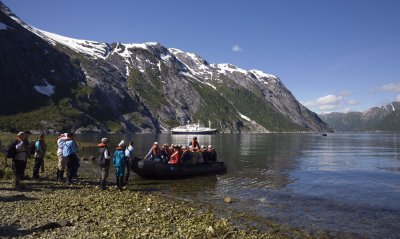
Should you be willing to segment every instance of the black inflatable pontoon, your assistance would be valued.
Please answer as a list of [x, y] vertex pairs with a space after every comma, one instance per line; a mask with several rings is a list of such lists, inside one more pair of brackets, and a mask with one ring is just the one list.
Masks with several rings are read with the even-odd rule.
[[222, 162], [212, 162], [195, 164], [181, 165], [171, 165], [138, 158], [135, 158], [132, 163], [131, 168], [135, 173], [144, 178], [153, 179], [171, 179], [186, 178], [200, 175], [215, 174], [220, 174], [225, 173], [227, 169], [226, 165]]

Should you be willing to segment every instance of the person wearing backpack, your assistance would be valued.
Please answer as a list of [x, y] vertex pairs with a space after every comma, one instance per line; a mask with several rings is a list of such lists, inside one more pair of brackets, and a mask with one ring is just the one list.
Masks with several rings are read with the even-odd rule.
[[34, 147], [35, 147], [34, 159], [33, 176], [34, 179], [39, 179], [39, 170], [44, 162], [44, 158], [46, 150], [46, 144], [44, 138], [45, 138], [44, 134], [40, 134], [39, 137], [35, 143]]
[[65, 157], [63, 155], [63, 149], [65, 142], [65, 141], [67, 138], [67, 133], [64, 134], [62, 134], [58, 137], [57, 144], [57, 155], [58, 159], [57, 172], [56, 174], [58, 183], [59, 182], [63, 182], [64, 180], [64, 170], [66, 169], [67, 161]]
[[128, 147], [126, 147], [125, 154], [127, 158], [126, 159], [126, 164], [125, 162], [126, 169], [125, 182], [127, 183], [129, 179], [130, 173], [130, 167], [131, 163], [134, 159], [134, 152], [133, 141], [130, 141]]
[[17, 139], [11, 144], [11, 148], [10, 146], [7, 151], [8, 156], [12, 156], [12, 167], [15, 178], [14, 185], [14, 186], [18, 191], [21, 187], [20, 182], [23, 178], [27, 163], [27, 160], [29, 149], [26, 143], [26, 138], [27, 140], [26, 134], [23, 132], [19, 132], [17, 136]]
[[118, 145], [115, 152], [114, 151], [113, 163], [115, 167], [116, 173], [116, 184], [118, 188], [121, 188], [123, 186], [124, 180], [124, 172], [126, 157], [125, 153], [125, 149], [126, 145], [124, 140], [122, 140]]
[[110, 160], [111, 158], [110, 153], [108, 147], [108, 138], [102, 138], [100, 144], [96, 145], [98, 146], [98, 154], [97, 161], [101, 169], [101, 189], [104, 190], [106, 189], [106, 185], [108, 176], [109, 174]]
[[63, 146], [63, 157], [65, 157], [67, 161], [67, 179], [66, 183], [68, 184], [72, 183], [72, 179], [75, 173], [76, 168], [77, 168], [79, 163], [79, 159], [77, 155], [78, 149], [77, 145], [73, 138], [74, 137], [73, 133], [68, 133]]

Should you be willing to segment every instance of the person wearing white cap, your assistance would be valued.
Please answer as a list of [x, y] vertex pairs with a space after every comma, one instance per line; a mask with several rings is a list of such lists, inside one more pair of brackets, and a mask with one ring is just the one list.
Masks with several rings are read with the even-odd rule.
[[154, 142], [151, 148], [147, 154], [146, 153], [145, 159], [147, 160], [151, 160], [157, 162], [161, 162], [161, 151], [159, 147], [158, 146], [158, 142]]
[[101, 169], [101, 183], [100, 183], [102, 191], [103, 190], [107, 189], [106, 188], [107, 179], [109, 174], [110, 160], [110, 155], [108, 147], [108, 138], [102, 138], [100, 144], [96, 145], [98, 146], [98, 152], [97, 161]]
[[116, 175], [116, 184], [119, 188], [123, 186], [124, 180], [124, 173], [126, 157], [125, 153], [125, 149], [126, 145], [124, 140], [121, 140], [121, 141], [118, 145], [114, 154], [113, 161], [114, 167], [115, 165]]
[[216, 162], [217, 160], [217, 153], [215, 149], [210, 145], [208, 147], [208, 160], [212, 162]]
[[26, 136], [24, 132], [19, 132], [17, 136], [17, 139], [8, 147], [13, 147], [13, 149], [15, 153], [13, 156], [12, 167], [15, 178], [14, 185], [15, 189], [19, 190], [20, 188], [20, 182], [23, 178], [26, 167], [27, 161], [27, 151], [26, 146], [24, 142], [26, 138]]
[[65, 157], [63, 157], [63, 147], [67, 138], [67, 133], [63, 134], [62, 134], [58, 137], [57, 144], [58, 148], [57, 149], [58, 165], [57, 170], [57, 181], [62, 182], [60, 181], [64, 181], [64, 171], [66, 167], [67, 163], [67, 161]]

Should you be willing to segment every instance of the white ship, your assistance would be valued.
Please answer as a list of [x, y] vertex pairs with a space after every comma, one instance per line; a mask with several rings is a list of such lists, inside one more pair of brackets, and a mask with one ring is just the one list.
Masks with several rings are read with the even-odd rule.
[[212, 129], [211, 127], [211, 123], [209, 120], [209, 127], [205, 127], [200, 125], [199, 123], [195, 124], [190, 124], [190, 121], [187, 121], [187, 124], [184, 126], [179, 126], [171, 129], [172, 134], [213, 134], [217, 132], [217, 129]]

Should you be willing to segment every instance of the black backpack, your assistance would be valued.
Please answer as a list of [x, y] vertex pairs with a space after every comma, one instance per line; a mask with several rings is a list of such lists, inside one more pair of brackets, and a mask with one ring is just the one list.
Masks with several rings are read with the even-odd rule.
[[13, 158], [15, 157], [17, 153], [16, 146], [17, 145], [19, 141], [17, 140], [13, 140], [15, 141], [10, 142], [7, 147], [6, 150], [6, 158]]
[[108, 151], [108, 147], [99, 147], [98, 151], [98, 155], [96, 159], [97, 162], [99, 166], [107, 166], [110, 162], [110, 160], [106, 160], [104, 157], [104, 153], [107, 148]]
[[36, 141], [30, 141], [29, 144], [30, 155], [34, 155], [36, 151], [36, 149], [35, 145]]

